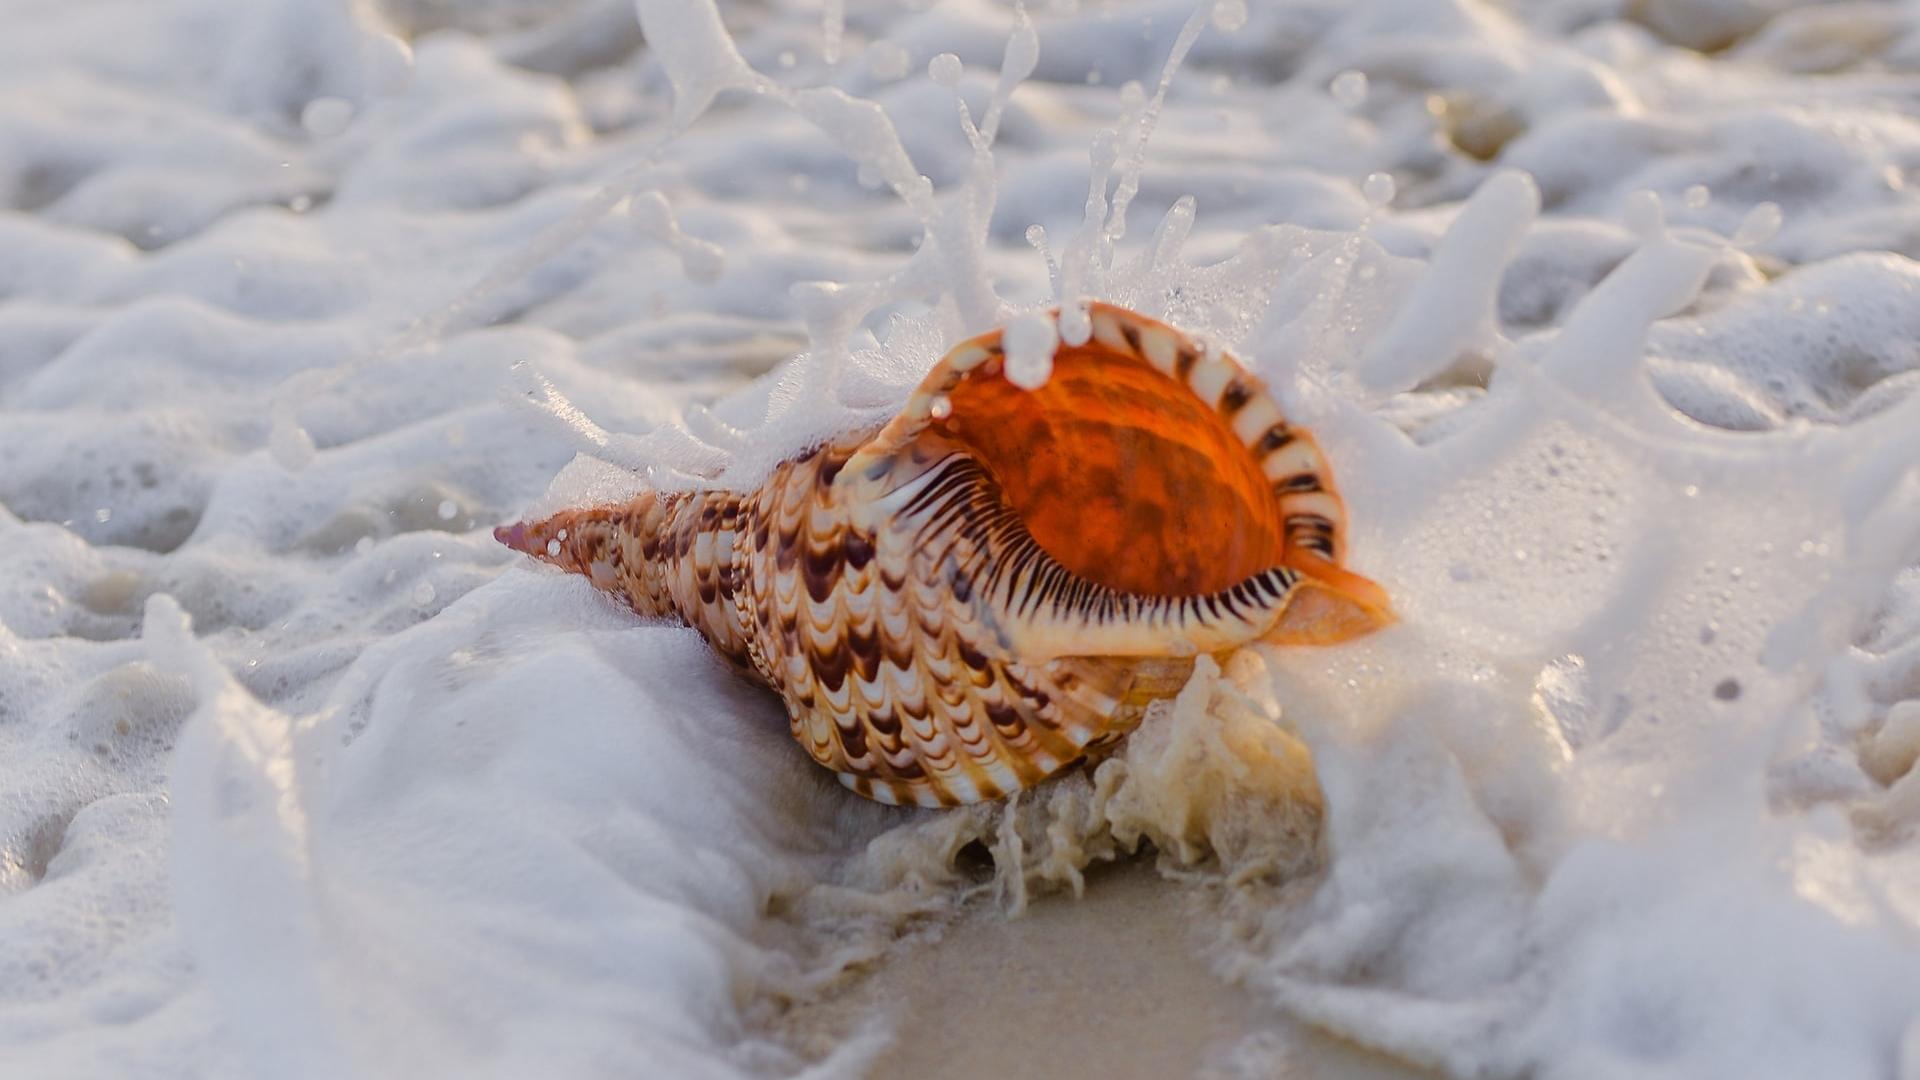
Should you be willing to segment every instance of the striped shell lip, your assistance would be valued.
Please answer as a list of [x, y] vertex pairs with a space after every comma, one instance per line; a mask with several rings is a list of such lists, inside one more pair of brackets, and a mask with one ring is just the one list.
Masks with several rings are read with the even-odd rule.
[[[1391, 605], [1379, 586], [1344, 569], [1347, 512], [1312, 433], [1290, 424], [1262, 382], [1227, 353], [1204, 348], [1172, 327], [1117, 306], [1090, 304], [1091, 339], [1083, 346], [1059, 346], [1050, 380], [1029, 391], [1006, 380], [1000, 331], [963, 341], [925, 378], [900, 414], [849, 464], [856, 478], [885, 470], [898, 477], [901, 451], [920, 442], [941, 445], [980, 463], [1001, 487], [1007, 510], [1037, 547], [1061, 565], [1051, 580], [1075, 579], [1112, 588], [1122, 596], [1099, 600], [1130, 610], [1159, 610], [1150, 604], [1132, 605], [1125, 597], [1167, 599], [1233, 605], [1240, 597], [1233, 591], [1282, 566], [1363, 609], [1337, 621], [1357, 633], [1392, 620]], [[1332, 625], [1291, 628], [1281, 640], [1333, 641], [1352, 635]], [[1003, 563], [991, 575], [996, 582], [1019, 573]]]
[[588, 577], [645, 616], [677, 617], [700, 631], [718, 652], [781, 695], [799, 745], [856, 793], [884, 802], [941, 806], [992, 799], [1038, 784], [1105, 753], [1137, 725], [1151, 703], [1179, 691], [1200, 652], [1220, 656], [1256, 641], [1285, 645], [1342, 642], [1393, 620], [1380, 587], [1344, 567], [1346, 512], [1316, 440], [1286, 419], [1261, 382], [1224, 353], [1207, 351], [1167, 325], [1111, 305], [1092, 304], [1089, 341], [1055, 348], [1051, 377], [1029, 390], [1009, 382], [999, 332], [961, 342], [925, 379], [899, 414], [878, 430], [851, 433], [784, 462], [753, 492], [644, 493], [626, 505], [583, 508], [495, 531], [508, 546]]

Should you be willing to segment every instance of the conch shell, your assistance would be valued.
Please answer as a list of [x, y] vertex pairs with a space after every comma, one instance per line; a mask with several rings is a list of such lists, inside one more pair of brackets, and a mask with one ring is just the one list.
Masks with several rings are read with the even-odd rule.
[[1376, 584], [1343, 568], [1345, 510], [1315, 439], [1288, 423], [1261, 383], [1229, 356], [1203, 349], [1167, 325], [1114, 306], [1092, 304], [1090, 341], [1056, 348], [1050, 378], [1031, 391], [1008, 381], [999, 331], [960, 343], [925, 378], [902, 412], [884, 426], [839, 438], [779, 465], [756, 491], [646, 492], [626, 504], [575, 510], [495, 530], [502, 543], [588, 578], [645, 616], [678, 618], [699, 631], [717, 652], [783, 697], [799, 744], [857, 794], [891, 804], [951, 805], [998, 798], [1070, 769], [1135, 729], [1150, 702], [1176, 693], [1203, 652], [1222, 657], [1247, 643], [1316, 644], [1343, 641], [1392, 621], [1388, 598]]

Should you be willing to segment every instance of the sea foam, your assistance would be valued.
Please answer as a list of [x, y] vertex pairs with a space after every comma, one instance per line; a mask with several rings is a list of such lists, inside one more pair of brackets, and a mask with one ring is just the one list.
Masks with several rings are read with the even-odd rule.
[[[808, 4], [731, 25], [712, 3], [640, 3], [646, 49], [611, 61], [561, 42], [612, 17], [592, 3], [398, 37], [434, 20], [416, 5], [114, 5], [115, 36], [66, 10], [35, 16], [0, 58], [0, 470], [0, 1066], [34, 1075], [576, 1075], [857, 1074], [884, 1031], [809, 1061], [771, 1035], [770, 1016], [874, 955], [895, 928], [990, 891], [1011, 911], [1150, 840], [1169, 874], [1196, 875], [1223, 896], [1214, 958], [1245, 992], [1416, 1065], [1474, 1075], [1882, 1075], [1920, 1062], [1913, 706], [1920, 622], [1913, 176], [1920, 130], [1883, 102], [1913, 89], [1912, 17], [1878, 19], [1867, 34], [1768, 5], [1702, 3], [1598, 21], [1561, 5], [1159, 3], [1026, 13], [971, 0], [891, 16]], [[999, 805], [936, 815], [859, 803], [794, 751], [777, 703], [729, 674], [686, 629], [638, 624], [581, 583], [513, 563], [486, 530], [523, 512], [661, 487], [748, 486], [809, 443], [885, 419], [954, 340], [1055, 306], [1071, 342], [1093, 297], [1168, 319], [1253, 366], [1325, 444], [1354, 517], [1352, 563], [1389, 588], [1402, 624], [1340, 650], [1263, 650], [1202, 673], [1101, 768]]]

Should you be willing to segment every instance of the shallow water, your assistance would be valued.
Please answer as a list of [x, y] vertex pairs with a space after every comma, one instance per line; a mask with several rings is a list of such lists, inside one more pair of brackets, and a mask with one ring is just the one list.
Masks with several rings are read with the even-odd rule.
[[[1138, 1], [1006, 3], [659, 3], [0, 3], [0, 1071], [28, 1076], [842, 1075], [1053, 1049], [1084, 1063], [1340, 1076], [1363, 1066], [1489, 1076], [1887, 1076], [1919, 1071], [1920, 414], [1920, 20], [1910, 5]], [[686, 630], [638, 624], [583, 584], [527, 566], [490, 540], [495, 523], [655, 485], [748, 484], [808, 441], [886, 416], [957, 337], [1055, 302], [1060, 294], [1125, 302], [1233, 349], [1325, 445], [1356, 523], [1352, 562], [1391, 591], [1403, 623], [1350, 648], [1252, 653], [1201, 675], [1110, 763], [1001, 807], [932, 815], [859, 803], [801, 758], [775, 702], [725, 671]], [[1058, 1023], [1011, 1036], [1005, 1017], [1033, 1010]]]
[[954, 921], [902, 940], [874, 963], [851, 973], [845, 984], [792, 1008], [777, 1024], [788, 1041], [823, 1052], [879, 1017], [903, 1035], [873, 1060], [867, 1074], [877, 1079], [1039, 1074], [1069, 1079], [1127, 1076], [1279, 1077], [1288, 1080], [1341, 1077], [1363, 1080], [1411, 1080], [1422, 1073], [1295, 1023], [1245, 990], [1224, 980], [1206, 961], [1217, 901], [1201, 886], [1168, 882], [1145, 860], [1132, 860], [1091, 872], [1083, 896], [1048, 895], [1012, 919], [996, 904], [965, 907]]

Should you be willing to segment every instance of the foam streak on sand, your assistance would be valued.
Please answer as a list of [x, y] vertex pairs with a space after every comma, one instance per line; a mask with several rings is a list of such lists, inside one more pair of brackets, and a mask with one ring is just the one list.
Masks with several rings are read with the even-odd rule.
[[[1126, 1038], [1137, 983], [1204, 981], [1187, 948], [1227, 978], [1162, 1019], [1219, 1075], [1343, 1068], [1298, 1032], [1303, 1021], [1424, 1068], [1470, 1076], [1920, 1076], [1920, 571], [1920, 126], [1920, 17], [1905, 9], [1849, 24], [1839, 7], [1689, 2], [1598, 10], [1415, 0], [908, 6], [662, 0], [311, 5], [129, 0], [12, 10], [1, 0], [0, 367], [0, 1072], [9, 1075], [856, 1075], [969, 1041], [1026, 1061], [1075, 1043], [964, 1008], [848, 1009], [908, 981]], [[1014, 321], [1024, 377], [1045, 378], [1044, 342], [1085, 338], [1084, 299], [1123, 303], [1245, 358], [1327, 449], [1352, 512], [1351, 562], [1390, 589], [1402, 624], [1339, 650], [1266, 650], [1211, 662], [1106, 762], [1009, 803], [928, 815], [854, 801], [792, 746], [781, 711], [676, 626], [640, 625], [579, 582], [519, 566], [488, 535], [497, 522], [655, 487], [752, 486], [787, 455], [892, 414], [952, 341]], [[968, 943], [1015, 941], [1046, 978], [1006, 979]], [[1090, 910], [1154, 936], [1138, 955], [1092, 931]], [[1100, 869], [1151, 844], [1164, 879]], [[919, 936], [957, 916], [949, 949], [914, 952]], [[564, 39], [621, 23], [620, 47]]]

